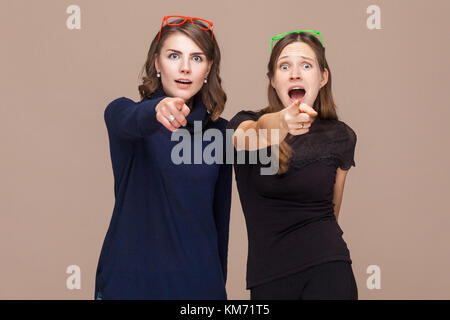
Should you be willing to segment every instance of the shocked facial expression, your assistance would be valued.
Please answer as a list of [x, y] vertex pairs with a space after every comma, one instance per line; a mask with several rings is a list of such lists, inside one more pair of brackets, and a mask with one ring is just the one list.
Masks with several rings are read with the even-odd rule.
[[271, 85], [276, 91], [284, 107], [287, 107], [298, 99], [312, 107], [320, 89], [328, 82], [328, 70], [321, 71], [314, 52], [309, 45], [303, 42], [293, 42], [285, 47], [280, 54], [276, 62], [274, 75], [271, 81]]
[[187, 101], [200, 91], [204, 83], [204, 79], [208, 76], [212, 63], [207, 60], [206, 56], [196, 43], [187, 36], [178, 32], [166, 37], [160, 53], [155, 60], [155, 68], [161, 75], [161, 80], [164, 92], [171, 97], [178, 97]]

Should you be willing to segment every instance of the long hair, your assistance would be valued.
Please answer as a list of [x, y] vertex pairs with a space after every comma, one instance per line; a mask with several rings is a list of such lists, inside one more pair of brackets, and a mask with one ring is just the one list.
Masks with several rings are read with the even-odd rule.
[[[313, 105], [314, 110], [318, 113], [318, 118], [323, 119], [330, 119], [339, 120], [336, 111], [337, 107], [334, 102], [332, 94], [332, 80], [331, 73], [325, 55], [325, 50], [320, 41], [314, 35], [304, 32], [299, 33], [291, 33], [276, 43], [272, 51], [269, 61], [267, 75], [269, 79], [268, 90], [268, 98], [269, 106], [260, 110], [263, 114], [281, 111], [284, 107], [275, 89], [271, 86], [271, 81], [274, 77], [277, 60], [284, 48], [288, 45], [295, 42], [303, 42], [309, 45], [315, 54], [319, 65], [320, 71], [323, 72], [325, 68], [328, 70], [328, 82], [321, 88]], [[278, 174], [282, 174], [288, 170], [290, 158], [292, 157], [292, 150], [289, 143], [293, 136], [289, 134], [285, 140], [280, 143], [279, 148], [279, 167]]]
[[[206, 25], [198, 21], [194, 24], [187, 20], [185, 23], [177, 26], [172, 26], [166, 25], [162, 28], [160, 39], [158, 40], [159, 33], [156, 34], [151, 44], [148, 52], [147, 59], [141, 71], [139, 76], [142, 81], [138, 88], [141, 99], [148, 97], [161, 85], [160, 81], [156, 74], [155, 61], [156, 57], [160, 55], [161, 49], [168, 36], [178, 32], [184, 34], [197, 44], [205, 54], [208, 61], [213, 61], [209, 74], [207, 83], [203, 85], [201, 92], [202, 100], [205, 105], [211, 120], [216, 121], [224, 109], [227, 97], [221, 85], [220, 70], [220, 63], [221, 57], [219, 48], [216, 39], [216, 34], [212, 40], [211, 30], [206, 31], [201, 29], [199, 25], [206, 28]], [[172, 23], [181, 23], [184, 19], [178, 19]]]

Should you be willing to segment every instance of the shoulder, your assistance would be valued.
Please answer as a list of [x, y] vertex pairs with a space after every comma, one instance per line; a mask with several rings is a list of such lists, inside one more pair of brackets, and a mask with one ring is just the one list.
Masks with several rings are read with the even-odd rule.
[[229, 121], [221, 117], [220, 116], [217, 120], [212, 122], [213, 123], [213, 127], [219, 129], [221, 131], [225, 131], [226, 128]]
[[249, 110], [241, 110], [229, 121], [232, 121], [233, 119], [240, 118], [249, 118], [246, 120], [258, 119], [262, 114], [261, 110], [257, 111]]
[[227, 126], [227, 128], [232, 129], [236, 129], [239, 125], [241, 122], [249, 120], [256, 121], [257, 121], [262, 114], [261, 110], [257, 111], [247, 110], [242, 110], [237, 113], [229, 122]]
[[123, 109], [125, 106], [136, 103], [134, 101], [128, 98], [124, 97], [120, 97], [113, 100], [108, 103], [104, 111], [104, 114], [105, 120], [110, 118], [111, 117], [115, 114], [117, 110]]
[[111, 101], [110, 104], [120, 103], [123, 102], [130, 102], [135, 103], [132, 99], [125, 97], [119, 97], [121, 98], [117, 98]]
[[321, 119], [314, 130], [318, 133], [325, 133], [325, 135], [329, 140], [342, 145], [346, 148], [354, 148], [357, 140], [357, 136], [354, 130], [345, 122], [340, 120], [332, 119]]
[[356, 132], [346, 123], [342, 121], [339, 122], [341, 123], [343, 128], [351, 140], [355, 140], [356, 142], [357, 137]]
[[106, 108], [106, 110], [110, 109], [112, 107], [117, 105], [130, 104], [130, 103], [134, 104], [136, 103], [132, 100], [126, 97], [119, 97], [121, 98], [117, 98], [109, 102]]
[[347, 138], [349, 143], [354, 146], [355, 145], [357, 140], [357, 136], [356, 132], [352, 129], [350, 125], [349, 126], [346, 122], [339, 120], [335, 120], [337, 125], [338, 125], [341, 132], [342, 132], [342, 136], [346, 137]]
[[127, 97], [120, 97], [111, 101], [108, 105], [127, 104], [139, 104], [148, 101], [157, 100], [163, 97], [156, 97], [152, 99], [147, 97], [137, 101], [135, 101]]
[[346, 130], [354, 132], [354, 130], [345, 122], [341, 120], [335, 120], [343, 127], [341, 128], [345, 128]]
[[352, 139], [356, 139], [356, 134], [354, 130], [345, 122], [341, 120], [326, 120], [326, 121], [330, 127], [333, 127], [342, 134], [342, 135], [347, 136]]

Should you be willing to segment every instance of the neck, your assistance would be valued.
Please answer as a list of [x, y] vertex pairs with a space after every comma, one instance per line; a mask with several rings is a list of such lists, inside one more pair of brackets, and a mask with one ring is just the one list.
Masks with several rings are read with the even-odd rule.
[[194, 99], [192, 96], [188, 101], [187, 100], [185, 104], [190, 108], [188, 109], [191, 109], [192, 111], [193, 107]]

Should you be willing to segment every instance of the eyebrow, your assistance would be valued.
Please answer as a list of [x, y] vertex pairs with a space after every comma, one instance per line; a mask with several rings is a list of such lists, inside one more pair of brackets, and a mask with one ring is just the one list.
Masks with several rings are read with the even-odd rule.
[[[301, 58], [305, 58], [304, 59], [313, 61], [315, 60], [309, 57], [303, 56], [301, 56]], [[278, 60], [282, 60], [281, 59], [289, 57], [287, 54], [286, 56], [284, 56], [278, 59]]]
[[[177, 54], [182, 54], [182, 52], [174, 49], [167, 49], [167, 52], [171, 51], [172, 52], [179, 53]], [[206, 55], [202, 52], [195, 52], [190, 54], [191, 55], [204, 55], [204, 56]]]

